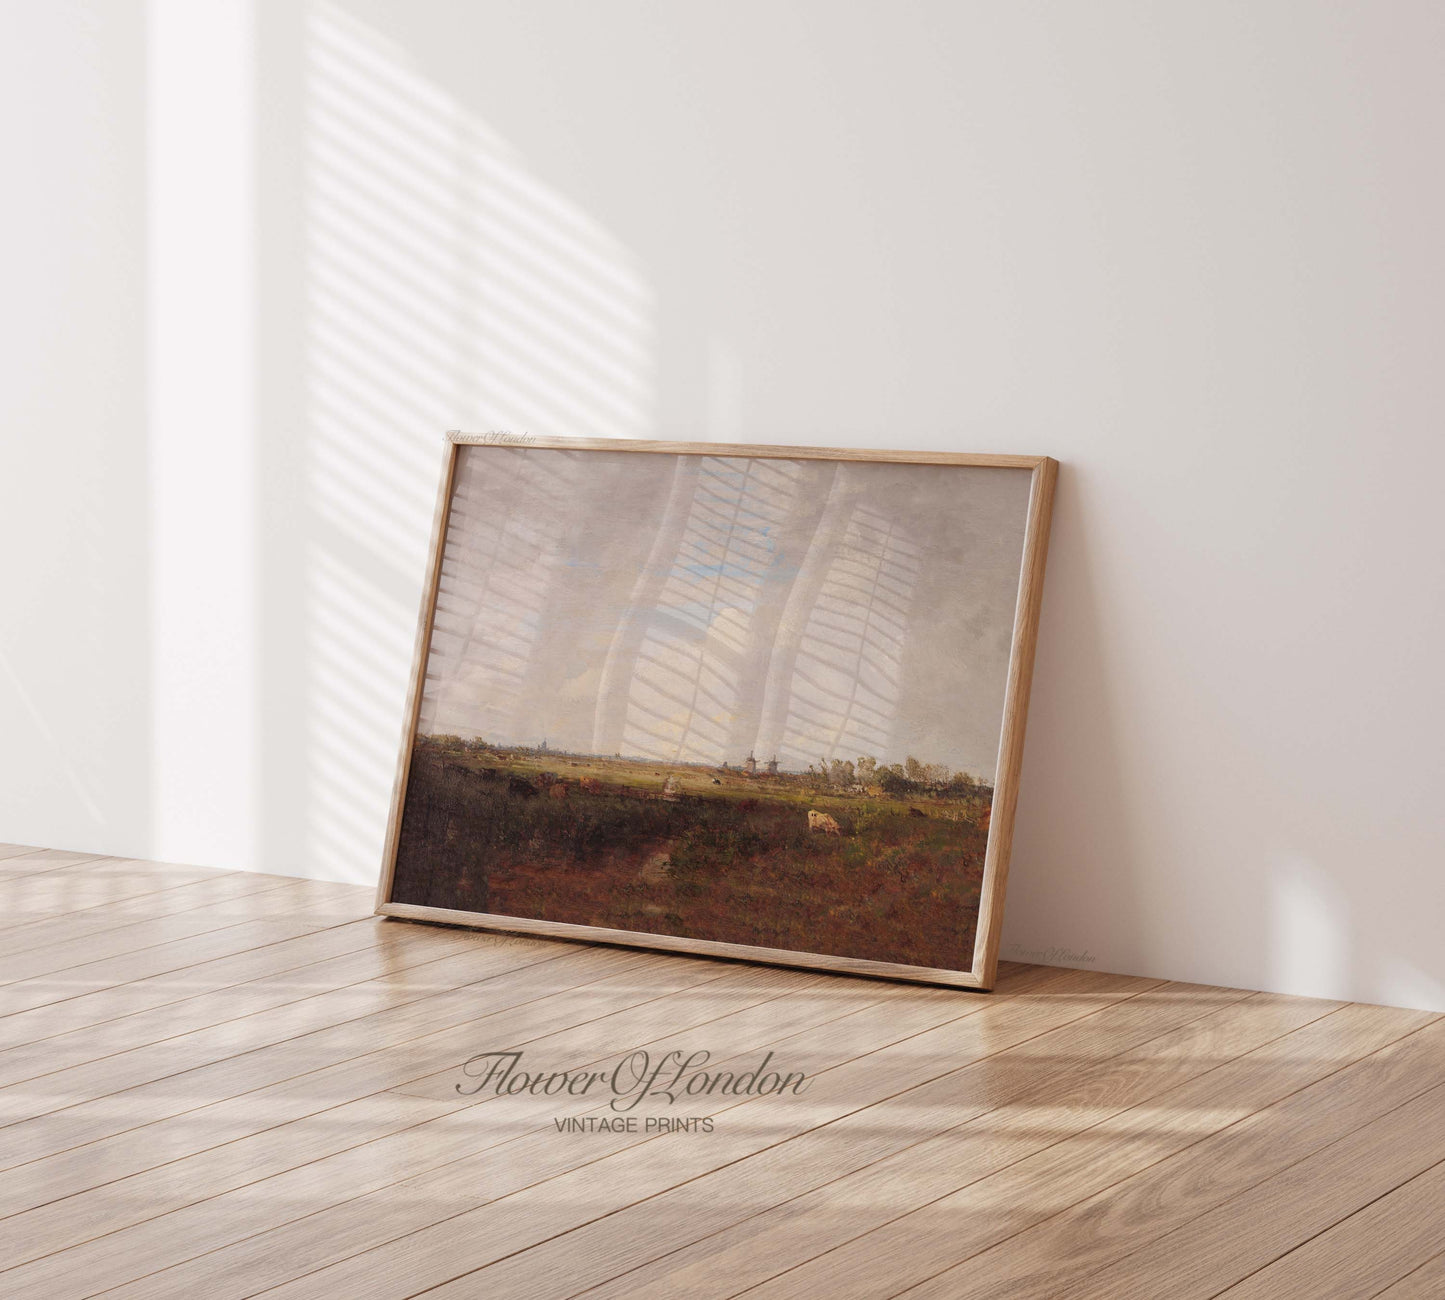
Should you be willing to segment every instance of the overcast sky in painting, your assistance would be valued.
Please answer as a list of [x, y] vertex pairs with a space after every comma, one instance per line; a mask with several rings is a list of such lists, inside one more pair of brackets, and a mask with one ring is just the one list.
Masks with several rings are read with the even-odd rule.
[[791, 770], [834, 757], [899, 762], [909, 755], [992, 779], [994, 773], [1030, 483], [1028, 470], [476, 446], [461, 449], [422, 708], [421, 731], [584, 752], [737, 765], [751, 752]]

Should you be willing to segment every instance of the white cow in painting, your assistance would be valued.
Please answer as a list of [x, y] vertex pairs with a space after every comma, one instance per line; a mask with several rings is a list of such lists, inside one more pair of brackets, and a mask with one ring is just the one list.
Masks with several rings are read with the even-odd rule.
[[814, 831], [837, 835], [842, 833], [839, 824], [835, 818], [830, 815], [814, 810], [808, 810], [808, 826], [810, 831]]

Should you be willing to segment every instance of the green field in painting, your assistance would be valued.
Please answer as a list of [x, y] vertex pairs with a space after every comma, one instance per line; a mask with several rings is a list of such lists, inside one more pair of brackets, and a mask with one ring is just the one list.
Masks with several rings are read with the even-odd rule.
[[[450, 738], [420, 738], [414, 748], [392, 896], [398, 902], [954, 969], [970, 968], [992, 791], [986, 786], [932, 790], [838, 789], [814, 774], [748, 775], [735, 769], [481, 746]], [[830, 816], [838, 829], [810, 829], [809, 811]]]

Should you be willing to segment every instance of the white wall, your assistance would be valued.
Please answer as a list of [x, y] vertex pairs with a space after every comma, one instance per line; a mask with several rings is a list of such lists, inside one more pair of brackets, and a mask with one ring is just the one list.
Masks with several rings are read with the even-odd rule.
[[850, 3], [840, 0], [643, 4], [195, 0], [6, 5], [0, 119], [10, 182], [0, 221], [5, 270], [0, 635], [0, 839], [353, 879], [375, 876], [442, 430], [449, 427], [1051, 453], [1063, 462], [1004, 952], [1203, 981], [1445, 1008], [1442, 599], [1445, 370], [1438, 363], [1445, 196], [1438, 165], [1445, 10], [1433, 2]]

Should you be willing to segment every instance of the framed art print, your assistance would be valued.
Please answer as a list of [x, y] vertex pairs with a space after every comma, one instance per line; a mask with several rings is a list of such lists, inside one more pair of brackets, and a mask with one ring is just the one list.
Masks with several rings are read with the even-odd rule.
[[987, 989], [994, 980], [1056, 465], [1047, 458], [452, 434], [448, 438], [377, 910], [386, 915]]

